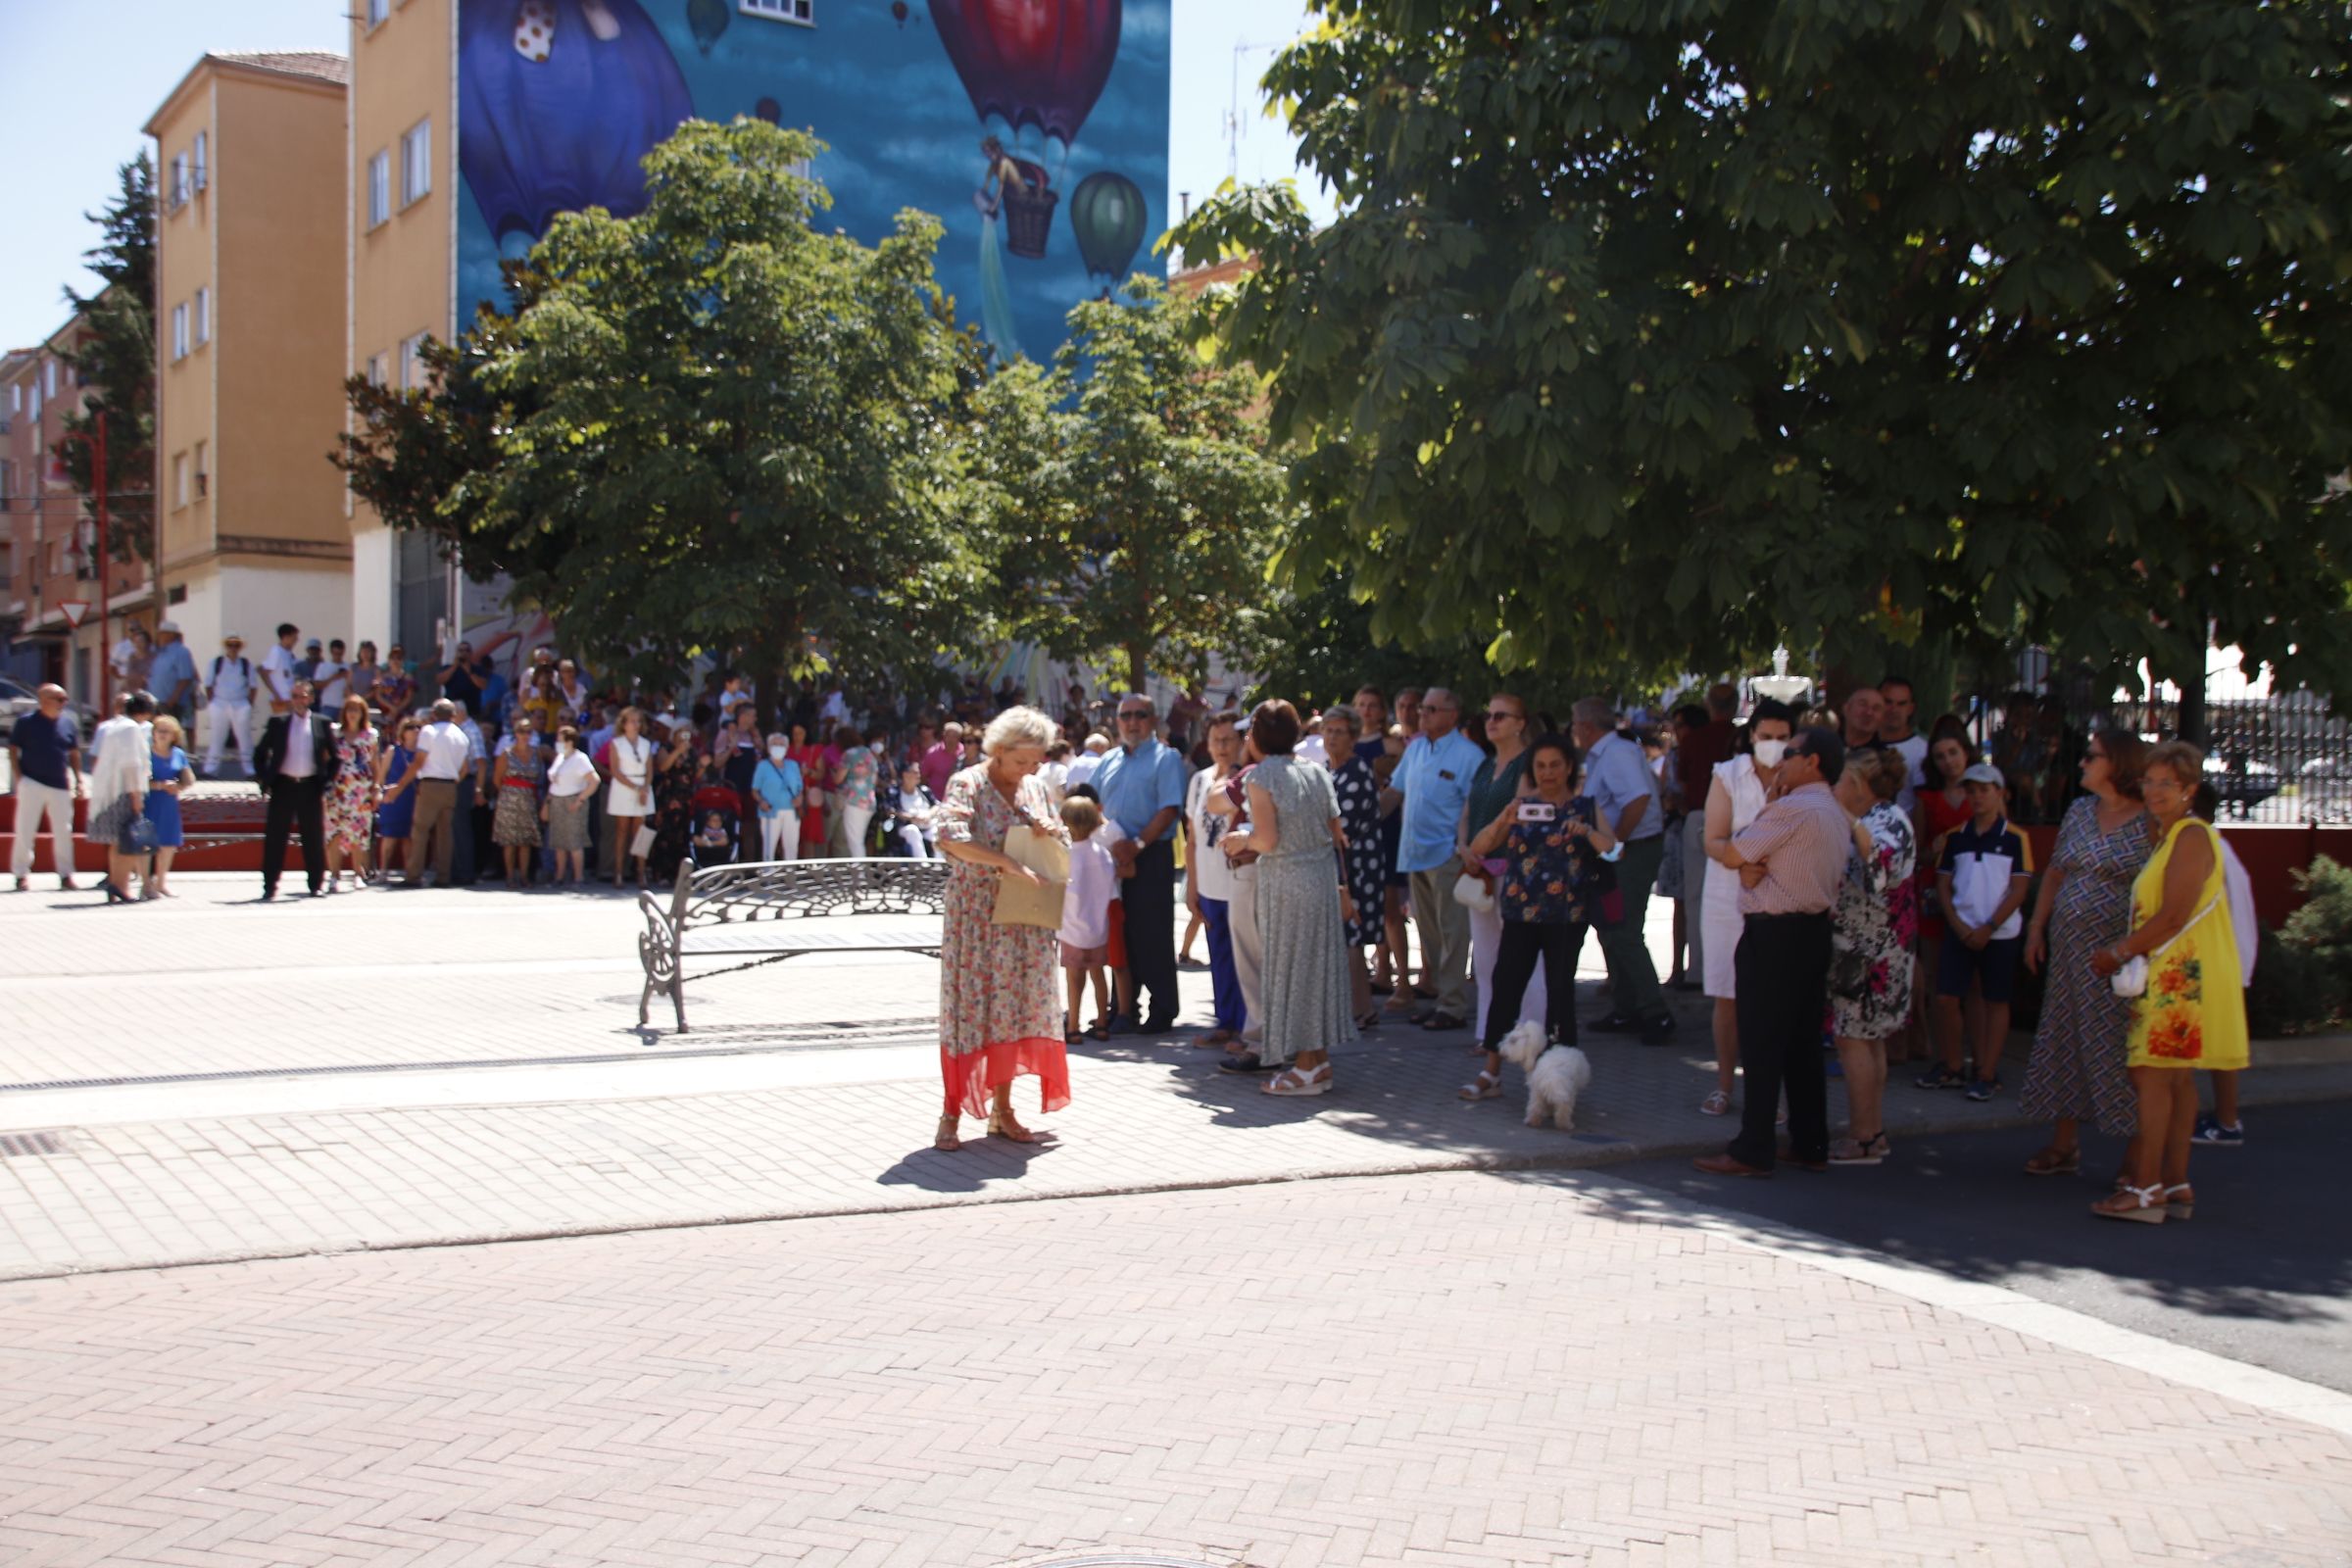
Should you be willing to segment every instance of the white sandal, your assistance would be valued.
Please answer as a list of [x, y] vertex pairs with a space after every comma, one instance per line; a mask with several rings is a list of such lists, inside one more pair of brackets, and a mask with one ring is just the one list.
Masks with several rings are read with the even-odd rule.
[[[2181, 1183], [2166, 1187], [2163, 1194], [2163, 1204], [2168, 1219], [2176, 1221], [2185, 1221], [2193, 1218], [2193, 1193], [2189, 1183]], [[2179, 1198], [2174, 1195], [2185, 1195]]]
[[1723, 1116], [1731, 1111], [1731, 1097], [1725, 1090], [1717, 1089], [1709, 1092], [1702, 1102], [1700, 1107], [1701, 1113], [1713, 1116]]
[[1462, 1087], [1459, 1098], [1467, 1102], [1476, 1102], [1500, 1098], [1501, 1090], [1498, 1076], [1492, 1071], [1482, 1070], [1473, 1082]]
[[2160, 1183], [2143, 1187], [2122, 1186], [2107, 1198], [2092, 1203], [2091, 1210], [2096, 1216], [2148, 1224], [2162, 1224], [2168, 1215], [2162, 1199], [2163, 1189]]
[[1280, 1097], [1308, 1097], [1328, 1093], [1333, 1086], [1330, 1064], [1326, 1062], [1314, 1069], [1302, 1071], [1295, 1066], [1287, 1068], [1262, 1087], [1263, 1094]]

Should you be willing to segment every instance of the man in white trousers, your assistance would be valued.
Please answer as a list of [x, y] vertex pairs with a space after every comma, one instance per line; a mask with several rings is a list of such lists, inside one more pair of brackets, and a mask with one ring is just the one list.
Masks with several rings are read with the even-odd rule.
[[253, 663], [244, 656], [242, 636], [232, 632], [223, 638], [222, 653], [212, 662], [205, 684], [210, 732], [204, 767], [207, 775], [219, 773], [224, 745], [233, 730], [243, 776], [252, 778], [255, 740], [252, 713], [256, 678]]
[[48, 828], [53, 869], [59, 874], [61, 890], [73, 891], [73, 810], [81, 773], [76, 726], [67, 711], [68, 693], [53, 683], [37, 688], [37, 710], [17, 719], [7, 743], [11, 788], [17, 803], [10, 865], [17, 891], [29, 891], [35, 838], [44, 818]]

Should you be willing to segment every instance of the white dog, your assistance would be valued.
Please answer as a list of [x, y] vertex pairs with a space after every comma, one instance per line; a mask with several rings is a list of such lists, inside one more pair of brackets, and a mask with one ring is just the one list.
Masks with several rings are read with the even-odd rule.
[[1530, 1087], [1525, 1125], [1541, 1126], [1548, 1114], [1557, 1128], [1571, 1131], [1578, 1096], [1591, 1084], [1592, 1068], [1586, 1054], [1573, 1047], [1550, 1048], [1544, 1024], [1523, 1019], [1501, 1040], [1500, 1054], [1525, 1072]]

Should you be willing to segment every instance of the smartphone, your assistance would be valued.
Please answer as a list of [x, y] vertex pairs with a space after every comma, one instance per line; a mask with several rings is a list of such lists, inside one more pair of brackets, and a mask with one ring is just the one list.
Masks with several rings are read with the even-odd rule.
[[1547, 823], [1555, 820], [1557, 812], [1555, 806], [1549, 803], [1536, 800], [1525, 800], [1518, 804], [1516, 817], [1519, 822]]

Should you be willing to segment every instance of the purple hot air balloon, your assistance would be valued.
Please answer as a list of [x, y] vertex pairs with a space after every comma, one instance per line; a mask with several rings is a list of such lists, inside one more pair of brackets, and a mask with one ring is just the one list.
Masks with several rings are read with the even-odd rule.
[[686, 82], [660, 32], [635, 0], [466, 0], [460, 11], [461, 167], [465, 181], [503, 251], [511, 253], [538, 237], [558, 213], [599, 205], [623, 218], [641, 211], [646, 201], [642, 158], [694, 113]]
[[1068, 146], [1103, 90], [1117, 53], [1122, 18], [1122, 0], [929, 0], [929, 11], [940, 37], [980, 118], [1002, 117], [1015, 131], [1028, 124]]

